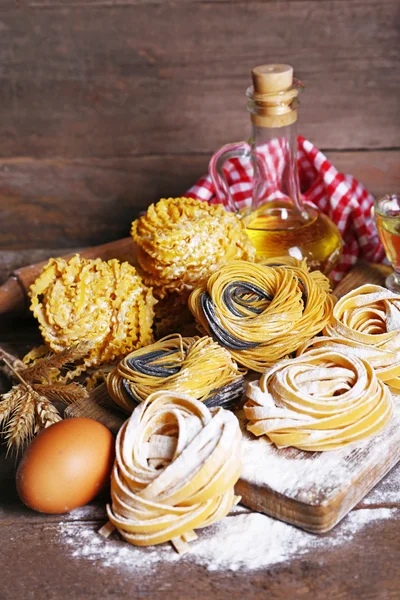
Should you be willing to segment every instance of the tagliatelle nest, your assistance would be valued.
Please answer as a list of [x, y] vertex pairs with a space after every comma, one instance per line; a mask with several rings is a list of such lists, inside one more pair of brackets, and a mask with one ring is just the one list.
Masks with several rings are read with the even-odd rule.
[[216, 406], [231, 407], [241, 398], [243, 391], [243, 376], [247, 371], [240, 369], [227, 350], [223, 348], [209, 337], [183, 337], [179, 334], [173, 334], [144, 348], [135, 351], [123, 358], [107, 378], [107, 386], [109, 394], [120, 408], [129, 413], [152, 393], [160, 390], [187, 393], [198, 400], [205, 402], [208, 407]]
[[304, 353], [310, 349], [320, 349], [343, 352], [348, 355], [353, 355], [368, 361], [374, 368], [378, 378], [390, 386], [400, 390], [400, 296], [380, 286], [371, 284], [365, 284], [349, 292], [338, 301], [334, 308], [332, 318], [324, 329], [324, 337], [318, 337], [309, 341], [298, 349], [298, 354]]
[[83, 340], [92, 343], [92, 348], [82, 364], [68, 375], [71, 379], [89, 367], [108, 362], [152, 341], [153, 307], [155, 303], [151, 290], [145, 286], [132, 265], [114, 260], [106, 262], [99, 259], [91, 260], [76, 255], [67, 261], [61, 258], [49, 260], [39, 277], [31, 287], [31, 310], [38, 321], [43, 338], [51, 349], [57, 353]]
[[191, 294], [189, 300], [189, 307], [201, 329], [229, 351], [238, 363], [248, 368], [261, 373], [268, 367], [297, 350], [303, 343], [316, 335], [329, 323], [333, 309], [333, 298], [328, 294], [329, 284], [328, 279], [318, 272], [309, 272], [305, 262], [298, 262], [298, 266], [288, 266], [284, 263], [279, 262], [273, 266], [239, 261], [235, 261], [221, 268], [208, 279], [207, 283], [196, 288]]
[[116, 458], [111, 478], [112, 504], [107, 506], [108, 517], [112, 525], [107, 525], [99, 532], [107, 536], [114, 526], [126, 541], [137, 546], [149, 546], [171, 541], [180, 554], [188, 550], [188, 542], [195, 540], [198, 536], [193, 530], [206, 527], [226, 516], [231, 509], [240, 499], [234, 492], [234, 486], [239, 478], [241, 469], [241, 433], [238, 421], [233, 413], [219, 407], [210, 410], [202, 403], [187, 394], [162, 390], [152, 394], [138, 406], [119, 431], [116, 442]]
[[291, 446], [308, 451], [324, 451], [342, 447], [352, 442], [367, 438], [379, 432], [390, 422], [393, 412], [393, 403], [389, 388], [378, 379], [370, 363], [356, 356], [322, 347], [312, 350], [297, 358], [279, 362], [264, 373], [259, 382], [250, 382], [247, 392], [248, 399], [244, 407], [244, 412], [249, 422], [246, 428], [256, 436], [265, 435], [279, 447]]
[[144, 283], [153, 286], [155, 296], [162, 298], [169, 292], [180, 292], [192, 290], [196, 285], [203, 282], [220, 266], [237, 259], [255, 260], [255, 249], [246, 234], [244, 225], [235, 214], [225, 211], [221, 205], [213, 205], [189, 198], [161, 199], [157, 204], [150, 206], [145, 215], [132, 223], [132, 236], [138, 247], [138, 260], [143, 272]]

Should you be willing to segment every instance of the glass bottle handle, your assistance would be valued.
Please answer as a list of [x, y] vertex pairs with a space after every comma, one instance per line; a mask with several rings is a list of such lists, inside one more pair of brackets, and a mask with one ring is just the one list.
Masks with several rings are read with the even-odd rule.
[[209, 173], [215, 190], [216, 196], [219, 202], [227, 206], [228, 209], [233, 212], [239, 212], [240, 208], [234, 202], [223, 168], [225, 162], [232, 158], [246, 158], [252, 160], [251, 147], [247, 142], [239, 142], [222, 146], [212, 157], [209, 164]]

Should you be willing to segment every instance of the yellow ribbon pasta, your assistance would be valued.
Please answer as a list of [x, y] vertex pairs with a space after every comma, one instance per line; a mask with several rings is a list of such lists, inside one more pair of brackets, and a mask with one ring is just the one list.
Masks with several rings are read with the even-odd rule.
[[221, 265], [236, 259], [254, 260], [255, 250], [246, 233], [244, 224], [236, 214], [225, 211], [221, 205], [210, 205], [206, 202], [189, 198], [163, 198], [156, 204], [149, 207], [145, 215], [132, 223], [132, 236], [138, 247], [137, 255], [145, 283], [153, 287], [155, 296], [162, 299], [169, 292], [186, 293], [202, 282]]
[[266, 258], [261, 256], [256, 258], [256, 262], [265, 266], [283, 266], [297, 268], [307, 272], [313, 280], [316, 283], [325, 291], [329, 293], [331, 289], [330, 283], [328, 277], [318, 270], [311, 271], [307, 263], [307, 259], [299, 259], [289, 256], [279, 256], [271, 258]]
[[320, 274], [309, 273], [305, 266], [268, 266], [241, 261], [235, 261], [219, 269], [210, 277], [206, 285], [198, 286], [189, 297], [189, 307], [201, 329], [210, 335], [230, 352], [237, 362], [252, 370], [260, 372], [280, 359], [296, 351], [300, 345], [320, 332], [328, 322], [332, 314], [333, 306], [333, 299], [328, 293], [328, 285], [321, 286], [317, 280], [328, 281]]
[[117, 366], [108, 376], [107, 387], [112, 398], [124, 411], [131, 413], [139, 402], [143, 401], [152, 393], [159, 390], [165, 390], [186, 393], [210, 406], [233, 406], [243, 394], [243, 376], [246, 371], [239, 368], [228, 352], [209, 337], [192, 337], [184, 338], [179, 334], [172, 334], [155, 343], [131, 353], [121, 360]]
[[337, 348], [341, 345], [343, 351], [357, 355], [366, 359], [373, 365], [379, 378], [396, 389], [400, 389], [400, 296], [378, 285], [367, 284], [357, 288], [341, 298], [334, 307], [332, 319], [324, 329], [324, 334], [328, 339], [315, 340], [311, 343], [319, 347], [326, 346]]
[[82, 341], [92, 342], [92, 348], [82, 366], [68, 373], [68, 377], [74, 377], [90, 366], [96, 366], [114, 359], [152, 341], [152, 327], [155, 301], [151, 289], [147, 289], [133, 266], [114, 260], [106, 262], [99, 259], [91, 260], [75, 255], [68, 261], [61, 258], [50, 260], [30, 289], [31, 303], [31, 310], [38, 321], [43, 338], [55, 353]]
[[180, 554], [188, 550], [187, 542], [197, 538], [193, 530], [205, 527], [224, 517], [239, 500], [234, 494], [234, 486], [239, 477], [241, 469], [241, 434], [238, 421], [234, 414], [221, 408], [210, 410], [202, 403], [184, 394], [161, 391], [153, 394], [135, 409], [130, 418], [121, 428], [116, 441], [116, 458], [111, 478], [112, 505], [106, 508], [111, 523], [129, 543], [139, 546], [149, 546], [171, 541]]
[[247, 429], [257, 436], [265, 435], [280, 448], [290, 446], [309, 451], [324, 451], [342, 447], [352, 442], [364, 439], [381, 431], [389, 422], [393, 413], [393, 405], [389, 388], [379, 380], [370, 364], [359, 358], [328, 350], [315, 349], [295, 359], [283, 361], [266, 371], [259, 381], [249, 384], [247, 395], [248, 399], [244, 407], [245, 414], [248, 420]]

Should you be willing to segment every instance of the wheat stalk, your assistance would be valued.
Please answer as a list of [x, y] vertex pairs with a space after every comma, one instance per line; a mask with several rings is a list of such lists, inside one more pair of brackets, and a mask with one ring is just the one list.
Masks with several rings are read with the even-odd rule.
[[62, 420], [61, 416], [53, 404], [45, 397], [35, 392], [34, 397], [35, 402], [36, 406], [36, 430], [43, 429], [48, 427], [53, 424]]
[[25, 442], [30, 440], [33, 436], [35, 423], [35, 402], [33, 396], [27, 391], [22, 394], [17, 405], [14, 410], [10, 419], [9, 419], [6, 427], [4, 433], [5, 440], [7, 441], [8, 451], [13, 447], [15, 448], [17, 453]]
[[22, 361], [0, 349], [0, 358], [5, 364], [4, 371], [10, 378], [21, 382], [13, 387], [11, 391], [3, 395], [3, 399], [0, 403], [0, 425], [4, 426], [3, 433], [8, 445], [8, 449], [15, 447], [18, 452], [22, 445], [41, 429], [45, 428], [61, 420], [61, 416], [51, 400], [58, 400], [68, 404], [77, 404], [81, 401], [89, 398], [88, 390], [78, 383], [65, 384], [53, 383], [54, 376], [59, 374], [60, 370], [86, 356], [93, 345], [91, 342], [82, 342], [56, 355], [50, 355], [38, 360], [32, 367], [26, 367]]
[[9, 394], [8, 401], [10, 403], [10, 395], [17, 390], [18, 400], [14, 400], [13, 407], [8, 413], [7, 417], [8, 421], [4, 432], [4, 436], [7, 442], [8, 450], [14, 446], [17, 452], [28, 441], [41, 429], [61, 420], [61, 417], [52, 403], [44, 396], [35, 391], [22, 377], [3, 356], [3, 360], [8, 368], [13, 372], [15, 377], [21, 382], [18, 386], [14, 386]]
[[[6, 359], [11, 365], [14, 370], [18, 371], [22, 371], [26, 368], [24, 363], [20, 359], [13, 355], [7, 352], [2, 348], [0, 346], [0, 360]], [[15, 379], [14, 371], [6, 365], [2, 366], [4, 367], [0, 367], [0, 369], [8, 379]]]
[[24, 369], [24, 379], [29, 382], [42, 382], [44, 381], [51, 382], [55, 376], [59, 374], [60, 369], [80, 360], [85, 357], [93, 346], [92, 342], [83, 341], [76, 344], [75, 346], [68, 348], [57, 354], [51, 354], [38, 360], [31, 366]]
[[2, 400], [0, 403], [0, 426], [1, 424], [8, 421], [11, 415], [18, 405], [20, 401], [21, 397], [25, 392], [21, 384], [13, 387], [9, 392], [2, 395]]
[[60, 401], [66, 404], [76, 403], [82, 399], [88, 399], [89, 395], [88, 390], [80, 384], [76, 383], [72, 383], [70, 384], [33, 384], [32, 386], [35, 391], [42, 395], [46, 396], [47, 399], [55, 401]]

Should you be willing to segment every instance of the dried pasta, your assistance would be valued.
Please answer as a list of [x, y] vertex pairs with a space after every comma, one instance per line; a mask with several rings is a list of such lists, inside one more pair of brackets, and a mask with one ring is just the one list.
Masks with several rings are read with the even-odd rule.
[[318, 336], [304, 343], [297, 351], [297, 355], [305, 354], [307, 352], [314, 349], [328, 350], [342, 352], [349, 356], [355, 356], [368, 361], [374, 369], [376, 374], [379, 379], [394, 388], [400, 391], [400, 353], [384, 349], [377, 346], [363, 344], [354, 341], [339, 337]]
[[151, 289], [146, 288], [132, 265], [114, 260], [106, 262], [99, 259], [91, 260], [75, 255], [68, 261], [61, 258], [49, 260], [39, 277], [30, 288], [31, 310], [37, 319], [44, 340], [55, 353], [84, 340], [92, 343], [92, 349], [81, 366], [68, 373], [68, 377], [73, 378], [88, 368], [108, 362], [152, 341], [153, 307], [155, 303]]
[[371, 284], [367, 284], [353, 290], [341, 298], [334, 307], [332, 319], [326, 326], [324, 330], [324, 337], [312, 340], [299, 349], [299, 353], [305, 352], [308, 347], [323, 348], [328, 348], [341, 351], [364, 358], [369, 361], [376, 371], [377, 376], [386, 383], [400, 390], [400, 297], [383, 287]]
[[124, 411], [131, 413], [139, 402], [143, 401], [152, 393], [159, 390], [187, 393], [208, 406], [219, 406], [230, 407], [236, 403], [243, 393], [243, 376], [245, 371], [239, 368], [228, 352], [209, 337], [182, 337], [178, 334], [172, 334], [153, 344], [135, 351], [126, 356], [108, 376], [107, 385], [109, 393], [113, 399]]
[[145, 283], [153, 287], [155, 297], [162, 298], [170, 292], [182, 293], [190, 291], [199, 283], [203, 281], [221, 265], [236, 259], [254, 260], [255, 249], [246, 234], [244, 225], [237, 215], [226, 211], [221, 205], [210, 205], [205, 202], [189, 198], [163, 198], [156, 204], [149, 207], [145, 215], [132, 223], [132, 236], [137, 246], [137, 254]]
[[239, 477], [241, 469], [241, 434], [238, 421], [234, 414], [221, 408], [209, 410], [204, 404], [187, 395], [175, 392], [160, 391], [154, 393], [135, 409], [130, 418], [120, 429], [116, 442], [116, 459], [111, 478], [112, 504], [107, 506], [108, 518], [112, 524], [129, 543], [139, 546], [157, 545], [170, 540], [181, 555], [188, 550], [188, 542], [198, 538], [193, 530], [205, 527], [224, 517], [239, 500], [234, 494], [234, 486]]
[[326, 280], [322, 274], [309, 273], [305, 266], [268, 266], [241, 261], [236, 261], [223, 267], [209, 278], [207, 284], [200, 286], [193, 291], [189, 299], [189, 307], [201, 329], [211, 336], [230, 352], [237, 362], [252, 370], [260, 372], [280, 359], [291, 354], [305, 341], [313, 337], [325, 327], [332, 314], [333, 300], [327, 291], [328, 285], [320, 286], [318, 279]]
[[339, 352], [323, 348], [312, 350], [297, 358], [280, 362], [266, 371], [258, 382], [253, 382], [249, 385], [247, 393], [248, 399], [244, 407], [245, 414], [248, 420], [247, 429], [257, 436], [265, 435], [280, 448], [290, 446], [309, 451], [322, 451], [335, 449], [378, 433], [387, 425], [393, 415], [393, 405], [389, 388], [378, 379], [371, 365], [365, 360]]
[[321, 271], [317, 270], [311, 271], [307, 263], [307, 259], [299, 259], [289, 256], [279, 256], [271, 258], [266, 258], [261, 256], [260, 258], [256, 257], [257, 262], [263, 265], [272, 267], [283, 266], [300, 269], [307, 272], [314, 282], [318, 284], [320, 288], [329, 293], [331, 289], [329, 279]]

